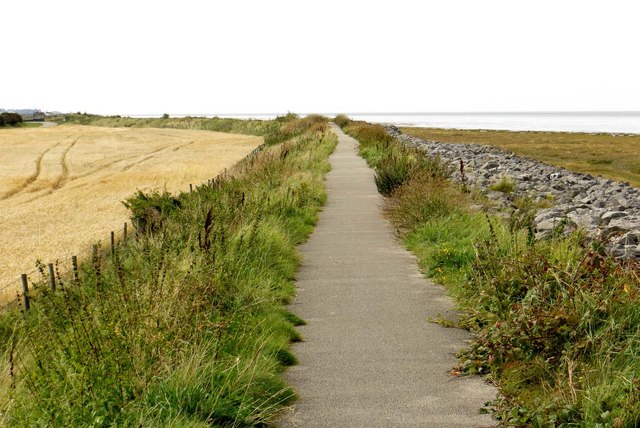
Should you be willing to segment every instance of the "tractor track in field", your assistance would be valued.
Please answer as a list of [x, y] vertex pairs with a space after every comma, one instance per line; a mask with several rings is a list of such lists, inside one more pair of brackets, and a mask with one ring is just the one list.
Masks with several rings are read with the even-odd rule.
[[68, 163], [67, 158], [69, 152], [76, 144], [80, 139], [80, 137], [78, 137], [65, 149], [60, 160], [60, 164], [62, 171], [61, 175], [58, 177], [52, 186], [52, 190], [57, 190], [63, 187], [69, 180], [70, 172], [70, 168]]
[[[81, 138], [77, 138], [73, 143], [66, 148], [60, 161], [60, 165], [62, 169], [62, 174], [56, 180], [47, 193], [40, 194], [27, 201], [32, 202], [50, 194], [64, 187], [67, 183], [91, 176], [103, 171], [107, 170], [120, 163], [131, 161], [130, 159], [118, 159], [108, 162], [82, 174], [71, 176], [67, 156], [70, 151]], [[166, 146], [138, 156], [137, 158], [144, 156], [143, 158], [131, 162], [120, 169], [120, 172], [124, 172], [137, 165], [157, 157], [161, 153], [170, 149], [176, 151], [189, 145], [194, 143], [194, 141], [182, 144], [177, 147]], [[46, 154], [46, 151], [41, 154], [38, 163], [40, 169], [42, 157]], [[19, 190], [21, 191], [25, 189], [37, 179], [37, 176], [35, 180], [30, 181], [28, 185]], [[49, 148], [48, 151], [58, 146], [60, 143]], [[118, 174], [115, 172], [107, 176], [109, 177]], [[38, 170], [38, 177], [41, 171]]]
[[[32, 184], [38, 180], [42, 171], [42, 162], [45, 155], [53, 149], [54, 149], [63, 143], [63, 140], [49, 147], [39, 154], [35, 162], [36, 166], [36, 171], [32, 175], [28, 177], [19, 185], [11, 189], [2, 196], [0, 200], [5, 200], [18, 194], [24, 191], [29, 188]], [[66, 137], [65, 140], [68, 138], [70, 137]]]

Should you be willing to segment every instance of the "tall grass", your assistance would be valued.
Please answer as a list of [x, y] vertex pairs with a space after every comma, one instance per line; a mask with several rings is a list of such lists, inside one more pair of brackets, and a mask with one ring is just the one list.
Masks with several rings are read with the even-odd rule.
[[386, 130], [380, 125], [372, 125], [365, 122], [359, 122], [351, 121], [344, 116], [337, 116], [335, 120], [344, 125], [346, 132], [358, 139], [359, 143], [359, 152], [376, 171], [375, 179], [377, 187], [381, 194], [388, 196], [394, 191], [410, 179], [419, 175], [428, 176], [436, 180], [444, 179], [450, 176], [451, 172], [450, 168], [438, 159], [428, 156], [421, 150], [406, 147], [400, 144], [387, 134]]
[[276, 144], [282, 142], [291, 137], [296, 133], [300, 133], [310, 128], [317, 130], [323, 130], [327, 125], [327, 119], [319, 115], [309, 115], [300, 119], [296, 114], [290, 113], [272, 120], [261, 120], [253, 119], [249, 120], [217, 117], [212, 118], [196, 117], [172, 118], [167, 117], [157, 118], [137, 118], [114, 116], [101, 116], [86, 114], [66, 114], [64, 123], [71, 123], [98, 126], [148, 128], [148, 127], [204, 130], [250, 135], [263, 136], [267, 144]]
[[288, 119], [271, 126], [290, 136], [281, 144], [272, 146], [240, 163], [210, 186], [200, 187], [190, 195], [136, 194], [126, 202], [133, 208], [137, 239], [81, 266], [79, 279], [58, 277], [60, 292], [47, 292], [46, 284], [38, 282], [31, 310], [21, 314], [14, 312], [0, 316], [0, 348], [3, 356], [0, 377], [0, 420], [7, 426], [265, 426], [295, 394], [280, 380], [279, 371], [296, 360], [288, 351], [290, 341], [300, 339], [293, 326], [300, 322], [281, 306], [294, 296], [293, 281], [299, 260], [295, 247], [306, 239], [316, 220], [316, 213], [325, 200], [322, 178], [329, 167], [326, 160], [336, 144], [336, 138], [323, 130], [319, 120]]
[[[506, 219], [502, 216], [470, 210], [470, 202], [481, 203], [458, 186], [433, 175], [429, 168], [417, 168], [387, 197], [386, 208], [392, 221], [402, 233], [407, 245], [419, 258], [421, 266], [427, 274], [448, 287], [464, 312], [460, 325], [474, 331], [474, 340], [469, 348], [461, 352], [460, 371], [470, 374], [487, 374], [500, 389], [501, 395], [494, 404], [495, 416], [506, 426], [589, 426], [634, 427], [640, 424], [640, 284], [637, 265], [620, 263], [604, 255], [601, 244], [584, 238], [580, 233], [544, 241], [534, 241], [531, 222], [534, 205], [523, 203], [520, 210]], [[361, 152], [376, 166], [384, 157], [403, 156], [403, 149], [385, 138], [362, 144]], [[356, 136], [367, 126], [378, 129], [376, 125], [349, 124], [344, 128]]]

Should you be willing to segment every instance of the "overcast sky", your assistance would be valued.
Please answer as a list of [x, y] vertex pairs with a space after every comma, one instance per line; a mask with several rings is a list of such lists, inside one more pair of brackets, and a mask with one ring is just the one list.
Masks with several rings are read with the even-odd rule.
[[640, 110], [640, 0], [610, 0], [502, 0], [376, 1], [320, 0], [314, 1], [184, 0], [167, 2], [142, 0], [33, 0], [3, 2], [0, 8], [0, 28], [3, 44], [0, 66], [0, 107], [94, 112], [104, 114], [179, 114], [281, 112], [413, 112], [479, 111]]

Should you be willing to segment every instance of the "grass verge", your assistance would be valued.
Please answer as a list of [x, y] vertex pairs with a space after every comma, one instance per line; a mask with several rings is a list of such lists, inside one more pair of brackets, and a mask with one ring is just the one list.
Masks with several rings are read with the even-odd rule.
[[405, 175], [407, 161], [393, 162], [405, 155], [406, 149], [382, 134], [379, 126], [359, 122], [343, 121], [344, 130], [360, 141], [360, 152], [376, 170], [376, 176], [387, 175], [386, 169], [397, 168], [396, 174], [405, 178], [387, 195], [386, 211], [410, 250], [418, 256], [421, 267], [426, 274], [445, 286], [456, 299], [463, 313], [460, 325], [475, 333], [471, 346], [460, 353], [460, 371], [469, 374], [484, 374], [499, 387], [501, 395], [493, 404], [493, 413], [505, 426], [589, 426], [634, 427], [640, 424], [640, 283], [637, 265], [622, 265], [604, 255], [601, 244], [586, 239], [578, 233], [538, 242], [534, 239], [531, 220], [535, 204], [522, 202], [520, 210], [507, 217], [471, 210], [470, 203], [482, 203], [452, 182], [443, 179], [443, 166], [436, 160], [413, 162], [418, 166]]
[[282, 382], [278, 373], [296, 360], [287, 350], [291, 341], [300, 339], [293, 326], [301, 322], [282, 307], [294, 296], [294, 278], [299, 261], [295, 246], [305, 240], [316, 222], [316, 213], [325, 200], [323, 177], [329, 168], [327, 160], [337, 141], [328, 131], [323, 118], [285, 118], [261, 125], [268, 141], [281, 141], [244, 160], [210, 186], [201, 186], [191, 194], [140, 193], [127, 200], [138, 238], [118, 247], [114, 253], [99, 254], [81, 267], [78, 278], [58, 276], [58, 292], [48, 292], [46, 278], [37, 283], [30, 311], [13, 311], [0, 315], [0, 351], [3, 357], [0, 374], [0, 421], [6, 426], [232, 426], [237, 427], [264, 426], [274, 418], [280, 408], [294, 398], [294, 392]]
[[41, 127], [44, 125], [40, 122], [22, 122], [22, 123], [15, 125], [0, 125], [0, 130], [3, 129], [27, 128], [36, 128]]
[[195, 117], [173, 118], [166, 117], [160, 118], [135, 118], [115, 116], [106, 117], [87, 114], [65, 114], [63, 124], [75, 124], [114, 127], [170, 128], [203, 130], [261, 136], [265, 139], [265, 144], [274, 144], [282, 142], [310, 128], [317, 131], [322, 131], [326, 125], [326, 119], [317, 115], [310, 115], [301, 119], [293, 113], [289, 113], [274, 120], [259, 120], [255, 119], [247, 120], [228, 118], [209, 118]]
[[636, 187], [640, 187], [640, 135], [610, 134], [600, 133], [544, 132], [527, 131], [527, 132], [489, 130], [468, 130], [402, 127], [402, 132], [424, 139], [450, 143], [485, 144], [499, 147], [517, 154], [549, 164], [575, 171], [627, 182]]

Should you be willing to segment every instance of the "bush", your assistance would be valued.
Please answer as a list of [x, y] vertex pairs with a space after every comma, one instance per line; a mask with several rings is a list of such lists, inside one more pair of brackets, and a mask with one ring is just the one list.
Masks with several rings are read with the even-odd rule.
[[349, 117], [343, 114], [340, 114], [335, 117], [333, 121], [341, 128], [343, 128], [347, 126], [351, 123], [351, 119], [347, 118]]
[[131, 213], [131, 220], [137, 232], [152, 233], [159, 231], [162, 227], [165, 219], [180, 208], [181, 204], [179, 200], [166, 191], [162, 192], [156, 191], [147, 194], [139, 190], [135, 195], [127, 199], [123, 204]]
[[3, 125], [7, 125], [14, 126], [19, 124], [23, 122], [23, 120], [22, 116], [16, 113], [10, 113], [5, 112], [0, 114], [1, 119], [2, 117]]

